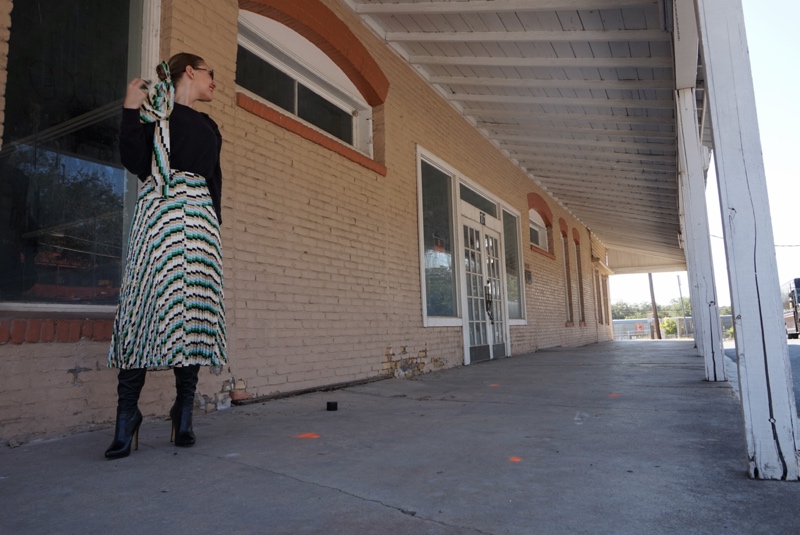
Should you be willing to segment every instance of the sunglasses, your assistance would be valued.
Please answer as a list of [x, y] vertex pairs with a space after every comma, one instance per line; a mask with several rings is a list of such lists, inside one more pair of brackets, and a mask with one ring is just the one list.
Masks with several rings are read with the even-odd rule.
[[214, 70], [212, 69], [195, 67], [194, 70], [197, 70], [204, 71], [208, 72], [212, 80], [214, 80]]

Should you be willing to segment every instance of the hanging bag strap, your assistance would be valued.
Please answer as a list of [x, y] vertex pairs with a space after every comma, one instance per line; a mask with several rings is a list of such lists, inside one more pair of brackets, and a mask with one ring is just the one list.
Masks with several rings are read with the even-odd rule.
[[171, 170], [169, 159], [170, 150], [169, 117], [173, 110], [175, 97], [175, 88], [170, 75], [169, 65], [165, 62], [161, 62], [161, 66], [166, 74], [166, 78], [151, 86], [146, 99], [140, 109], [140, 120], [144, 123], [157, 123], [153, 143], [153, 155], [151, 167], [151, 173], [164, 198], [169, 198], [169, 189]]

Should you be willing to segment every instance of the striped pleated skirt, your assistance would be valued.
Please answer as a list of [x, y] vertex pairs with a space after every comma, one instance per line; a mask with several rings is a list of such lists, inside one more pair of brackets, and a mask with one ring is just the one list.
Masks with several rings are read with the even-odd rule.
[[120, 292], [120, 301], [115, 320], [108, 362], [109, 367], [127, 369], [202, 365], [217, 366], [227, 364], [223, 293], [223, 280], [220, 229], [204, 176], [174, 170], [166, 187], [158, 185], [152, 177], [148, 178], [137, 200], [130, 234], [128, 259]]

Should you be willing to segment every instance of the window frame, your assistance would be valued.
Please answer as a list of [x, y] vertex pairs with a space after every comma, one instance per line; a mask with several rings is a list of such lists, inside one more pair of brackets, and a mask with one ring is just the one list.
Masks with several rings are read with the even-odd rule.
[[[530, 208], [528, 212], [528, 217], [529, 229], [533, 229], [537, 231], [540, 238], [538, 244], [530, 240], [530, 231], [529, 234], [529, 245], [545, 252], [550, 252], [549, 243], [548, 228], [544, 222], [544, 220], [540, 214], [535, 209]], [[540, 221], [536, 221], [532, 217], [534, 214]]]
[[[372, 130], [372, 108], [360, 95], [350, 94], [325, 79], [325, 75], [310, 65], [306, 64], [295, 58], [280, 44], [256, 28], [243, 17], [243, 13], [251, 13], [240, 9], [238, 20], [237, 45], [244, 48], [294, 80], [296, 89], [298, 82], [324, 99], [353, 116], [353, 144], [331, 134], [293, 112], [288, 111], [240, 85], [236, 83], [236, 90], [280, 113], [291, 118], [325, 136], [372, 159], [374, 149]], [[295, 90], [294, 107], [297, 112], [297, 95], [300, 91]], [[299, 37], [305, 40], [298, 32]]]
[[[162, 0], [130, 0], [128, 78], [137, 76], [149, 79], [154, 68], [160, 61], [160, 44]], [[117, 305], [49, 303], [34, 303], [14, 301], [0, 301], [0, 312], [60, 314], [84, 314], [102, 316], [110, 316], [116, 312]], [[125, 193], [123, 200], [122, 229], [122, 258], [127, 259], [129, 232], [139, 187], [139, 178], [126, 170]], [[126, 262], [122, 261], [123, 271]]]
[[[501, 202], [501, 217], [503, 217], [503, 212], [506, 212], [517, 219], [517, 243], [516, 243], [520, 290], [520, 303], [522, 318], [511, 318], [508, 309], [508, 291], [507, 286], [508, 284], [506, 276], [506, 306], [507, 322], [509, 326], [523, 326], [528, 324], [526, 301], [526, 290], [524, 262], [521, 232], [522, 226], [522, 221], [521, 214], [516, 210], [508, 206]], [[505, 254], [505, 248], [509, 246], [505, 232], [503, 232], [502, 237]]]
[[[456, 207], [460, 199], [455, 188], [459, 185], [455, 172], [440, 159], [425, 151], [418, 146], [416, 155], [418, 220], [419, 264], [420, 269], [421, 303], [423, 327], [463, 327], [461, 277], [461, 259], [463, 254], [457, 232], [460, 218], [458, 217]], [[422, 186], [422, 167], [423, 161], [450, 177], [451, 206], [452, 208], [450, 216], [454, 239], [453, 248], [454, 261], [453, 268], [455, 283], [456, 316], [449, 317], [435, 316], [429, 316], [427, 309], [427, 289], [425, 267], [425, 254]]]
[[[463, 308], [464, 282], [461, 263], [464, 256], [463, 244], [459, 236], [463, 225], [460, 206], [461, 201], [460, 190], [462, 184], [495, 204], [500, 217], [496, 218], [502, 227], [503, 222], [502, 215], [504, 210], [522, 222], [521, 213], [510, 205], [458, 171], [442, 159], [417, 144], [416, 151], [418, 223], [419, 256], [422, 314], [424, 327], [458, 326], [463, 328], [464, 322]], [[433, 317], [427, 315], [427, 292], [425, 280], [425, 260], [422, 191], [422, 161], [424, 161], [451, 177], [451, 202], [453, 209], [451, 214], [454, 236], [456, 261], [454, 265], [454, 275], [457, 281], [456, 288], [456, 304], [458, 312], [458, 317]], [[524, 271], [522, 241], [518, 227], [517, 251], [519, 264], [521, 305], [523, 318], [510, 319], [508, 314], [507, 285], [505, 269], [502, 270], [501, 277], [506, 302], [506, 326], [528, 325]], [[501, 233], [501, 253], [504, 264], [506, 240], [505, 233]]]

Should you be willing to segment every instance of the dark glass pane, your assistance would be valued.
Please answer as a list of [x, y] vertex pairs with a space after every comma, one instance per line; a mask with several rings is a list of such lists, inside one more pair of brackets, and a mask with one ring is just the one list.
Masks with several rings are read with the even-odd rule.
[[452, 228], [451, 176], [422, 161], [422, 194], [426, 295], [427, 316], [456, 317], [456, 284], [454, 260], [453, 227]]
[[505, 250], [505, 261], [509, 319], [522, 319], [522, 314], [521, 283], [520, 276], [519, 243], [519, 238], [517, 218], [513, 215], [503, 210], [503, 235]]
[[236, 83], [259, 96], [289, 112], [295, 114], [295, 80], [245, 48], [239, 45], [237, 53]]
[[460, 193], [461, 199], [482, 211], [496, 218], [497, 218], [497, 206], [496, 204], [463, 184], [460, 185]]
[[353, 116], [302, 85], [298, 83], [298, 116], [328, 133], [349, 144], [353, 142]]
[[129, 0], [40, 0], [36, 2], [15, 2], [10, 32], [3, 146], [0, 152], [0, 301], [92, 303], [116, 303], [121, 273], [123, 205], [126, 174], [119, 161], [118, 147], [119, 115], [127, 79]]

